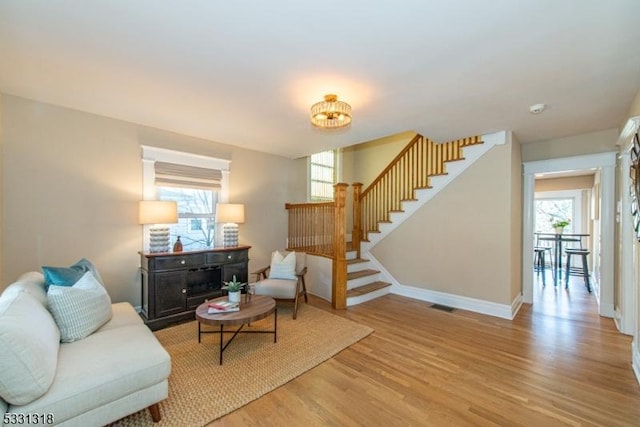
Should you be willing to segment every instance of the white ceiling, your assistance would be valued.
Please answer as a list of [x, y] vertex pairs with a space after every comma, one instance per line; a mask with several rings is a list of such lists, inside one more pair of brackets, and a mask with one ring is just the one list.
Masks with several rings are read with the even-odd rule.
[[[438, 141], [508, 129], [523, 143], [622, 126], [634, 95], [640, 90], [640, 0], [438, 0], [364, 1], [237, 0], [224, 2], [207, 0], [160, 1], [154, 0], [0, 0], [0, 92], [11, 94], [225, 143], [295, 158], [332, 147], [347, 146], [411, 129]], [[352, 105], [354, 118], [351, 127], [339, 133], [323, 133], [312, 128], [308, 118], [310, 105], [332, 92]], [[542, 115], [529, 114], [529, 106], [540, 102], [549, 105]]]

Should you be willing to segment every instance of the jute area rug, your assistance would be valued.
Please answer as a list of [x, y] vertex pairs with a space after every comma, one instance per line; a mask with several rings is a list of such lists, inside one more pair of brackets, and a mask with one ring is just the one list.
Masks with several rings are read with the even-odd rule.
[[[273, 334], [239, 334], [224, 352], [223, 366], [219, 366], [219, 334], [204, 334], [200, 345], [197, 341], [197, 325], [195, 321], [157, 331], [156, 336], [172, 357], [172, 370], [169, 380], [169, 397], [161, 403], [162, 421], [154, 424], [146, 409], [116, 422], [114, 426], [202, 426], [241, 407], [304, 373], [370, 334], [373, 329], [302, 303], [296, 320], [292, 320], [292, 306], [283, 304], [278, 307], [277, 343], [273, 343]], [[251, 329], [273, 329], [273, 316], [251, 324]], [[232, 334], [225, 334], [227, 340]]]

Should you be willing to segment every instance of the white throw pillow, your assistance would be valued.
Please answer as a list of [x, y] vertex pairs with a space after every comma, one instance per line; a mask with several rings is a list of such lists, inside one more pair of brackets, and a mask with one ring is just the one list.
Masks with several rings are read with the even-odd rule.
[[111, 301], [108, 294], [89, 270], [72, 286], [64, 286], [50, 285], [47, 294], [49, 308], [60, 330], [60, 341], [65, 342], [72, 342], [86, 337], [112, 318]]
[[11, 404], [20, 406], [28, 404], [41, 396], [48, 390], [52, 383], [56, 372], [60, 337], [58, 329], [51, 315], [41, 303], [32, 295], [25, 291], [21, 290], [9, 295], [3, 295], [0, 299], [0, 397]]
[[295, 252], [290, 252], [285, 258], [279, 251], [275, 251], [272, 256], [270, 268], [269, 278], [274, 279], [289, 279], [296, 280], [296, 275], [295, 269], [296, 267], [296, 256]]

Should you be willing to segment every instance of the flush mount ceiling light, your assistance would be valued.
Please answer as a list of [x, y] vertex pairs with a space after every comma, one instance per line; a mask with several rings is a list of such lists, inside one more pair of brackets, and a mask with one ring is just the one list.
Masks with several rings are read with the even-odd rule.
[[351, 106], [347, 103], [337, 100], [337, 95], [331, 94], [324, 95], [324, 100], [315, 104], [311, 107], [311, 123], [315, 126], [320, 128], [331, 129], [344, 127], [350, 124], [352, 120], [351, 111]]

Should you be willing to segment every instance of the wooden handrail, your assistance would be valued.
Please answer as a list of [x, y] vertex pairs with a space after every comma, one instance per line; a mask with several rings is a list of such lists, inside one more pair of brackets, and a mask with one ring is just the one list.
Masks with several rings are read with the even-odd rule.
[[346, 308], [347, 276], [346, 247], [346, 191], [349, 184], [339, 183], [334, 185], [334, 201], [317, 203], [289, 203], [285, 204], [288, 214], [288, 228], [287, 249], [325, 257], [332, 259], [332, 308], [341, 309]]
[[288, 226], [287, 249], [333, 258], [334, 256], [333, 239], [335, 215], [335, 202], [323, 202], [319, 203], [297, 203], [293, 204], [289, 203], [285, 204], [285, 208], [288, 212]]
[[482, 136], [469, 137], [443, 143], [435, 143], [418, 133], [381, 173], [375, 178], [371, 184], [356, 197], [354, 192], [354, 227], [353, 234], [357, 236], [358, 244], [356, 248], [359, 252], [359, 242], [368, 240], [368, 233], [378, 231], [378, 223], [390, 221], [390, 212], [402, 211], [402, 201], [415, 200], [415, 191], [419, 189], [430, 188], [430, 177], [446, 174], [446, 162], [463, 159], [462, 151], [463, 147], [482, 143]]

